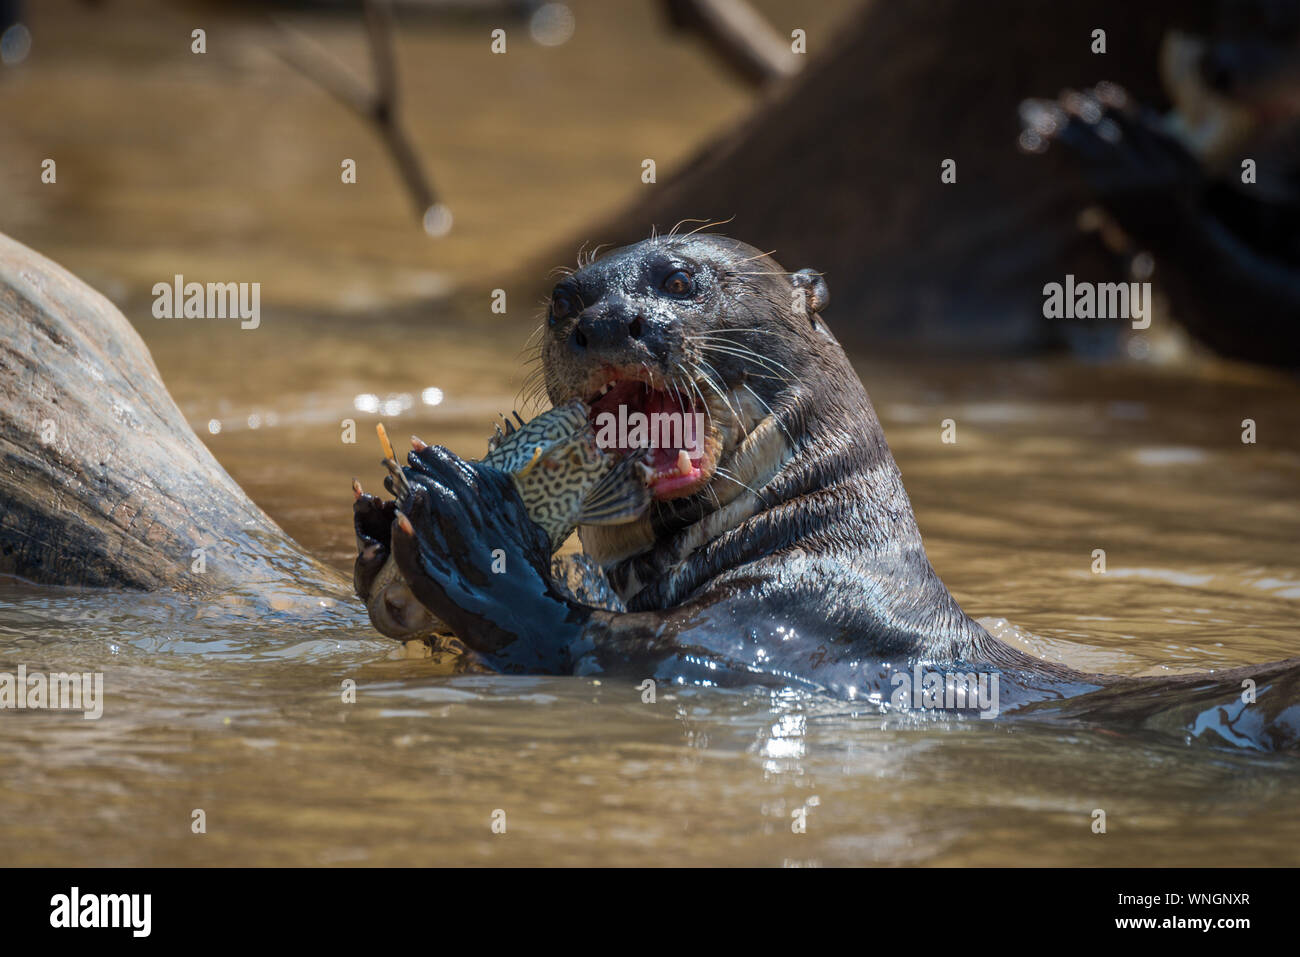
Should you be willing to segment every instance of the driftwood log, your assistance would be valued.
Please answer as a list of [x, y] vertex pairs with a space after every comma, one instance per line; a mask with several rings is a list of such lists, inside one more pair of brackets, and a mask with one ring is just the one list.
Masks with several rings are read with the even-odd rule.
[[306, 554], [239, 487], [196, 436], [169, 395], [143, 341], [125, 317], [107, 299], [56, 264], [0, 234], [0, 572], [40, 583], [142, 589], [169, 588], [192, 594], [307, 595], [347, 596], [343, 577]]

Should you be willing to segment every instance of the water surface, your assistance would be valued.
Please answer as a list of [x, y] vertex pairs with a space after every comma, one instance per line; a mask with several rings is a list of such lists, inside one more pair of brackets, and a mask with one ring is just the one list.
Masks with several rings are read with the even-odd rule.
[[[1300, 769], [1293, 756], [1235, 751], [1222, 741], [1134, 728], [907, 718], [801, 695], [662, 687], [651, 705], [631, 682], [580, 678], [444, 677], [431, 662], [399, 659], [347, 602], [305, 623], [291, 615], [243, 620], [169, 597], [80, 594], [9, 584], [0, 592], [1, 669], [104, 671], [108, 691], [102, 720], [30, 712], [3, 716], [0, 848], [13, 863], [560, 864], [1090, 864], [1297, 863]], [[1030, 651], [1086, 669], [1131, 674], [1211, 669], [1294, 656], [1300, 577], [1296, 569], [1298, 452], [1286, 440], [1299, 426], [1294, 385], [1225, 368], [1175, 374], [1049, 361], [962, 365], [860, 363], [900, 463], [934, 564], [972, 615], [1012, 621]], [[299, 332], [267, 330], [272, 349], [242, 356], [247, 374], [267, 384], [252, 402], [192, 366], [157, 336], [157, 355], [189, 418], [240, 483], [303, 543], [346, 570], [351, 557], [348, 479], [380, 476], [365, 395], [387, 403], [387, 426], [481, 455], [491, 411], [511, 406], [523, 376], [497, 333], [371, 323], [360, 346], [349, 323], [316, 323], [305, 354], [294, 347]], [[389, 341], [403, 341], [425, 361], [389, 367]], [[1242, 446], [1238, 421], [1249, 413], [1259, 421], [1261, 443]], [[1093, 809], [1107, 810], [1108, 834], [1090, 832]], [[340, 421], [356, 420], [360, 442], [343, 444]], [[957, 421], [957, 443], [940, 442], [942, 419]], [[206, 811], [207, 834], [190, 833], [193, 809]], [[1107, 573], [1092, 574], [1094, 547], [1107, 550]], [[315, 353], [336, 372], [324, 381], [312, 373]], [[343, 703], [344, 680], [356, 681], [356, 703]], [[494, 812], [505, 811], [506, 834], [492, 832]], [[437, 406], [421, 401], [428, 388], [442, 393]]]

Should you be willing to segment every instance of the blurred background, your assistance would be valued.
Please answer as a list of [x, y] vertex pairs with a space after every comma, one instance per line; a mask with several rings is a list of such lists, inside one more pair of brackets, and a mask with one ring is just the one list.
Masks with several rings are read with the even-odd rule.
[[[827, 0], [792, 5], [770, 0], [628, 0], [615, 4], [474, 0], [284, 3], [189, 3], [158, 0], [5, 0], [1, 89], [5, 111], [2, 226], [125, 304], [141, 300], [159, 275], [258, 275], [268, 306], [349, 314], [435, 306], [457, 291], [479, 309], [497, 287], [515, 294], [507, 314], [521, 320], [547, 288], [546, 270], [571, 261], [580, 246], [633, 241], [685, 219], [714, 220], [795, 268], [810, 265], [827, 273], [837, 307], [837, 329], [848, 344], [923, 355], [1020, 354], [1066, 349], [1080, 355], [1177, 361], [1193, 349], [1293, 369], [1300, 361], [1300, 235], [1300, 5], [1294, 0], [1153, 0], [1136, 13], [1117, 0], [1049, 7], [1026, 0], [900, 4]], [[1135, 338], [1123, 321], [1043, 320], [1042, 286], [1068, 274], [1089, 281], [1154, 280], [1159, 323]], [[1103, 115], [1098, 83], [1126, 99], [1119, 126]], [[46, 158], [58, 161], [57, 184], [36, 176]], [[342, 182], [342, 161], [356, 162], [355, 183]], [[1245, 328], [1224, 313], [1250, 310]]]
[[[695, 146], [752, 110], [759, 95], [690, 38], [671, 29], [658, 3], [399, 2], [393, 6], [392, 40], [401, 118], [423, 173], [453, 217], [446, 233], [430, 237], [385, 142], [369, 121], [281, 54], [289, 47], [340, 80], [373, 90], [369, 35], [360, 3], [179, 3], [156, 0], [58, 1], [7, 5], [7, 17], [24, 25], [8, 39], [4, 71], [3, 228], [54, 258], [123, 304], [144, 298], [159, 274], [240, 275], [262, 280], [265, 305], [359, 314], [436, 300], [454, 289], [510, 287], [534, 261], [565, 251], [552, 265], [572, 262], [582, 235], [640, 191], [642, 158], [655, 158], [661, 180], [679, 170]], [[853, 4], [847, 0], [802, 4], [797, 20], [823, 47]], [[58, 189], [45, 188], [34, 171], [47, 156], [58, 159]], [[356, 184], [342, 184], [340, 163], [349, 157], [357, 163]], [[193, 29], [206, 30], [206, 54], [191, 53]], [[492, 30], [506, 32], [506, 53], [492, 54]], [[532, 299], [511, 303], [511, 312], [532, 313]]]

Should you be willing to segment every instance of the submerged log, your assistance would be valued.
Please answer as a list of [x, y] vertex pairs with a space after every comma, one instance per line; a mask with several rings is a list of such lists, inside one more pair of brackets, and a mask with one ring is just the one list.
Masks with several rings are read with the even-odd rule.
[[56, 264], [6, 236], [0, 235], [0, 572], [40, 583], [143, 589], [169, 588], [192, 594], [347, 596], [343, 577], [310, 557], [246, 496], [194, 433], [167, 391], [145, 345], [131, 324], [107, 299]]

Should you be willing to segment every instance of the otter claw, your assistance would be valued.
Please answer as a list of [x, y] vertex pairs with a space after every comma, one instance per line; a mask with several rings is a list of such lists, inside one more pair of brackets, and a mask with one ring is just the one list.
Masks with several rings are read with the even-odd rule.
[[390, 491], [398, 498], [403, 498], [409, 494], [409, 484], [401, 468], [396, 461], [390, 458], [385, 458], [382, 463], [388, 471], [391, 482]]

